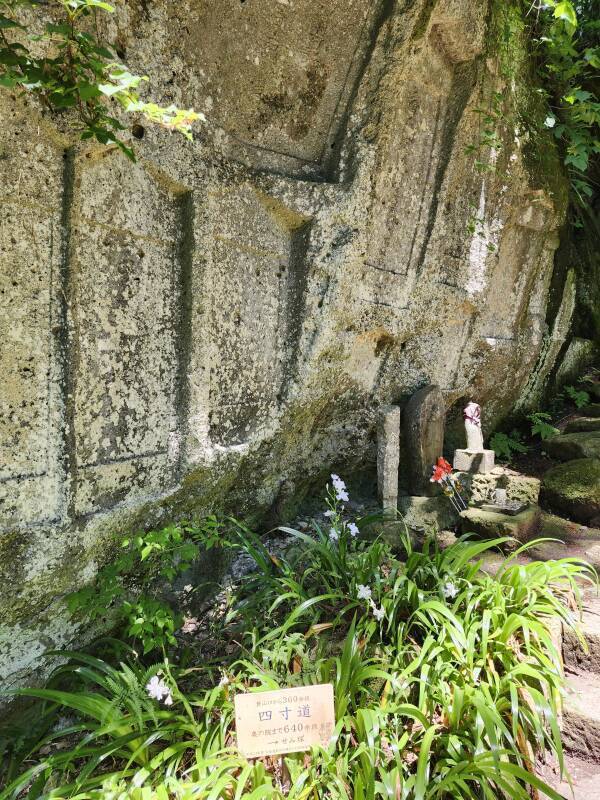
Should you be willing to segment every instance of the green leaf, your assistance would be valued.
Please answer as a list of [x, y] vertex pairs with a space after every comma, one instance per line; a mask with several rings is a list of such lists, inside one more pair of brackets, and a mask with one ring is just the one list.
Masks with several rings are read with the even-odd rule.
[[554, 16], [555, 18], [564, 20], [574, 27], [577, 27], [577, 16], [571, 0], [561, 0], [554, 9]]
[[50, 34], [58, 34], [66, 38], [71, 35], [71, 30], [68, 24], [56, 24], [48, 23], [45, 27], [46, 32]]
[[25, 30], [24, 26], [16, 21], [0, 13], [0, 29], [19, 28]]
[[95, 97], [98, 97], [101, 93], [96, 85], [85, 82], [81, 83], [78, 83], [77, 87], [80, 96], [83, 101], [87, 101]]
[[7, 66], [15, 66], [20, 64], [21, 60], [19, 56], [12, 47], [11, 48], [5, 49], [0, 50], [0, 64]]
[[114, 6], [100, 0], [86, 0], [86, 5], [92, 7], [96, 7], [106, 11], [109, 13], [114, 13], [115, 9]]
[[587, 48], [584, 53], [584, 57], [589, 64], [596, 69], [600, 69], [600, 48]]
[[589, 163], [589, 158], [587, 152], [580, 152], [578, 153], [572, 153], [568, 154], [565, 158], [565, 164], [570, 165], [584, 172], [586, 171]]
[[122, 91], [122, 87], [114, 84], [101, 83], [103, 84], [98, 84], [98, 88], [101, 93], [108, 97], [111, 97], [116, 94]]
[[424, 800], [429, 782], [431, 746], [438, 727], [434, 725], [428, 728], [421, 743], [417, 764], [414, 800]]
[[14, 88], [18, 83], [18, 78], [10, 73], [6, 73], [4, 74], [0, 74], [0, 86], [7, 88]]
[[90, 46], [89, 50], [97, 55], [107, 59], [114, 59], [114, 55], [111, 50], [106, 47], [95, 44]]

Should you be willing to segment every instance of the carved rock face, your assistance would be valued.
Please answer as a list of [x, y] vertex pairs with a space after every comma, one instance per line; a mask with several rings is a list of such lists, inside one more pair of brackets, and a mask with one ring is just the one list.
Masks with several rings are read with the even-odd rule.
[[[1, 92], [3, 221], [0, 231], [0, 462], [0, 685], [26, 683], [34, 660], [45, 648], [69, 643], [75, 630], [57, 597], [89, 580], [117, 534], [140, 525], [153, 526], [215, 508], [257, 516], [273, 505], [283, 513], [327, 464], [343, 472], [373, 456], [375, 407], [410, 396], [418, 386], [437, 383], [447, 406], [476, 389], [490, 423], [516, 400], [534, 368], [542, 343], [556, 234], [562, 215], [560, 182], [554, 179], [552, 198], [543, 177], [527, 168], [515, 134], [516, 99], [508, 90], [496, 170], [478, 174], [465, 150], [479, 135], [479, 108], [497, 87], [497, 73], [474, 62], [485, 46], [487, 3], [480, 0], [445, 0], [396, 4], [363, 0], [279, 0], [267, 3], [214, 0], [142, 4], [131, 0], [108, 23], [107, 38], [121, 41], [133, 68], [151, 77], [155, 99], [203, 110], [211, 121], [192, 144], [151, 128], [137, 145], [138, 163], [131, 164], [114, 150], [82, 148], [40, 115]], [[441, 453], [439, 431], [431, 440], [435, 458]], [[544, 159], [555, 173], [552, 152]]]

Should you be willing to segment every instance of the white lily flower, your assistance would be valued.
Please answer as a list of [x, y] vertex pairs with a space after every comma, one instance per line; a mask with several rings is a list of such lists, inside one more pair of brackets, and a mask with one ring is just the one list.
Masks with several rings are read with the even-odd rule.
[[370, 587], [365, 585], [359, 584], [357, 588], [357, 598], [360, 599], [370, 600], [372, 595], [372, 591]]
[[155, 675], [149, 681], [145, 688], [146, 688], [149, 697], [161, 701], [165, 697], [170, 697], [170, 691], [166, 683], [162, 679]]
[[454, 599], [457, 595], [459, 591], [458, 587], [453, 583], [451, 581], [447, 581], [444, 585], [442, 589], [443, 594], [446, 599]]

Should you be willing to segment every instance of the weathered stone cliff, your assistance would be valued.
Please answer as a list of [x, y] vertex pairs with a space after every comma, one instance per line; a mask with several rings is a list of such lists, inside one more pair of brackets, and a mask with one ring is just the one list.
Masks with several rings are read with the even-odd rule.
[[[218, 507], [257, 515], [274, 505], [282, 514], [309, 483], [333, 465], [345, 471], [372, 453], [375, 409], [382, 403], [401, 402], [418, 387], [432, 381], [442, 386], [449, 409], [467, 397], [485, 405], [488, 424], [508, 412], [521, 397], [542, 353], [542, 369], [550, 369], [568, 329], [568, 297], [562, 329], [549, 328], [545, 316], [566, 192], [557, 157], [543, 133], [518, 22], [507, 2], [491, 6], [483, 0], [210, 0], [123, 2], [107, 35], [130, 65], [152, 77], [156, 99], [202, 110], [209, 120], [192, 143], [157, 130], [136, 128], [138, 163], [132, 164], [117, 150], [83, 147], [61, 125], [6, 93], [0, 94], [2, 203], [0, 246], [0, 685], [21, 685], [44, 649], [69, 643], [77, 634], [60, 598], [92, 577], [120, 531]], [[469, 146], [481, 144], [492, 105], [498, 142], [472, 153]], [[504, 24], [513, 25], [510, 52], [500, 45]]]

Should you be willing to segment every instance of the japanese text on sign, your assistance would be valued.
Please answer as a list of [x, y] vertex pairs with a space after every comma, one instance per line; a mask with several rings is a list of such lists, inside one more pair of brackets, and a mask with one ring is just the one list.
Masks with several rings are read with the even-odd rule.
[[335, 726], [333, 688], [331, 683], [274, 691], [239, 694], [235, 696], [236, 727], [239, 752], [249, 758], [305, 751], [317, 744], [327, 746]]

